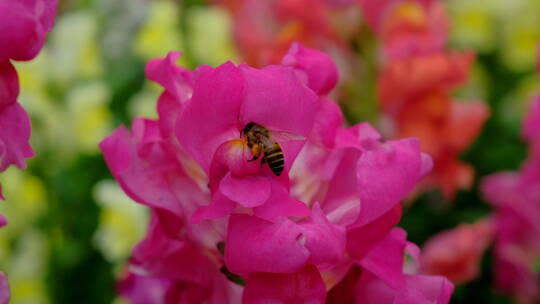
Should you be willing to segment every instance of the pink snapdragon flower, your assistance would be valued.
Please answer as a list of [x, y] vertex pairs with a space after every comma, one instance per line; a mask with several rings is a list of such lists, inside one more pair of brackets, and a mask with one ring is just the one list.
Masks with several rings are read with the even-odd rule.
[[[432, 167], [431, 158], [421, 152], [418, 140], [410, 138], [384, 141], [376, 130], [366, 123], [343, 129], [342, 113], [336, 103], [326, 96], [337, 83], [337, 69], [328, 55], [295, 44], [280, 64], [257, 69], [241, 64], [226, 63], [215, 68], [202, 66], [192, 72], [173, 65], [178, 53], [149, 62], [146, 72], [149, 78], [161, 84], [165, 89], [158, 101], [159, 120], [135, 119], [131, 132], [122, 126], [100, 144], [109, 168], [129, 197], [153, 210], [147, 237], [134, 249], [127, 276], [119, 285], [120, 294], [137, 302], [170, 301], [174, 303], [324, 303], [327, 296], [345, 280], [350, 272], [360, 271], [370, 278], [355, 285], [352, 291], [405, 299], [402, 303], [447, 303], [453, 287], [445, 278], [404, 273], [404, 249], [410, 246], [403, 230], [394, 228], [401, 216], [400, 202]], [[269, 129], [283, 150], [285, 167], [281, 175], [276, 176], [265, 163], [249, 161], [253, 155], [240, 131], [252, 121]], [[278, 139], [279, 132], [298, 135], [293, 139]], [[374, 281], [381, 287], [372, 293], [365, 287]], [[144, 283], [156, 288], [141, 290]]]
[[56, 11], [57, 0], [25, 0], [23, 1], [1, 1], [0, 6], [0, 172], [5, 170], [9, 165], [14, 165], [22, 169], [26, 167], [25, 159], [34, 155], [28, 143], [30, 136], [30, 123], [27, 113], [17, 102], [19, 86], [17, 73], [10, 60], [25, 61], [33, 59], [39, 52], [43, 46], [46, 35], [52, 28]]
[[482, 256], [487, 248], [491, 243], [493, 236], [493, 222], [489, 219], [483, 219], [471, 224], [462, 224], [451, 230], [444, 231], [436, 235], [429, 240], [423, 248], [421, 269], [423, 273], [441, 275], [446, 277], [456, 284], [461, 284], [475, 279], [479, 276], [480, 264]]
[[489, 113], [487, 106], [481, 101], [469, 101], [453, 100], [451, 92], [454, 88], [466, 81], [474, 56], [469, 52], [448, 52], [445, 48], [448, 34], [449, 22], [443, 4], [437, 1], [428, 0], [358, 0], [367, 22], [379, 38], [382, 47], [383, 63], [377, 83], [378, 96], [381, 109], [392, 121], [391, 134], [399, 138], [415, 136], [419, 138], [423, 149], [434, 158], [434, 169], [424, 183], [424, 188], [440, 188], [446, 198], [451, 199], [459, 188], [467, 188], [472, 184], [474, 172], [471, 166], [458, 160], [458, 156], [469, 146], [479, 133]]
[[523, 127], [523, 136], [530, 144], [529, 157], [518, 172], [503, 172], [490, 175], [483, 180], [482, 189], [487, 201], [495, 208], [495, 236], [494, 261], [496, 285], [499, 289], [512, 294], [519, 303], [537, 303], [540, 299], [540, 278], [535, 265], [540, 259], [540, 138], [539, 134], [540, 126], [540, 97], [536, 97], [532, 102], [528, 116]]
[[[34, 154], [28, 142], [30, 137], [31, 128], [28, 114], [17, 101], [19, 94], [19, 81], [17, 73], [11, 61], [27, 61], [33, 59], [43, 47], [46, 35], [52, 28], [56, 12], [57, 0], [19, 0], [17, 1], [0, 1], [0, 8], [0, 172], [5, 171], [11, 164], [23, 169], [27, 168], [25, 159], [33, 156]], [[5, 275], [0, 272], [0, 304], [8, 303], [10, 298], [9, 286]], [[0, 215], [0, 228], [7, 223], [5, 218]], [[0, 184], [0, 200], [4, 200]]]

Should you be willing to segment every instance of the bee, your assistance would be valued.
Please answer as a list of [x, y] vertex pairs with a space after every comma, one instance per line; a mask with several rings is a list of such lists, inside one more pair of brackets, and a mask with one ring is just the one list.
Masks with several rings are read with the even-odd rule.
[[305, 139], [304, 137], [286, 132], [280, 131], [271, 131], [265, 127], [254, 122], [250, 122], [242, 129], [241, 134], [243, 136], [247, 139], [247, 145], [251, 150], [253, 157], [247, 161], [254, 161], [261, 157], [261, 166], [265, 163], [267, 163], [272, 172], [277, 176], [280, 176], [284, 169], [285, 165], [284, 155], [281, 147], [275, 139], [288, 140], [300, 140]]

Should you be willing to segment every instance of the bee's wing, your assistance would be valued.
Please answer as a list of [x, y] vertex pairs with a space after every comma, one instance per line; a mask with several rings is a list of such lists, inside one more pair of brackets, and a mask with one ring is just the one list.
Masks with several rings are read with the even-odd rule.
[[307, 138], [306, 137], [301, 135], [287, 132], [283, 131], [277, 131], [273, 130], [271, 131], [272, 137], [273, 139], [279, 142], [288, 141], [297, 141], [304, 140]]

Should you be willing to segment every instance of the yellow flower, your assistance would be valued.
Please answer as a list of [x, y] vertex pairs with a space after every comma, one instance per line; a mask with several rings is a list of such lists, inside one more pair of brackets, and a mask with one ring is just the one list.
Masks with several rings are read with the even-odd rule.
[[50, 72], [57, 81], [57, 84], [65, 87], [69, 87], [72, 80], [82, 78], [91, 78], [100, 76], [103, 72], [103, 65], [98, 46], [98, 21], [97, 16], [89, 11], [82, 10], [64, 15], [56, 21], [54, 30], [51, 34], [49, 44], [54, 63]]
[[180, 50], [182, 46], [181, 36], [179, 30], [179, 8], [173, 1], [151, 1], [149, 9], [149, 15], [147, 21], [138, 34], [135, 40], [135, 50], [139, 55], [145, 59], [149, 59], [159, 57], [163, 57], [169, 50]]
[[96, 200], [102, 209], [99, 220], [100, 224], [94, 236], [94, 244], [102, 251], [104, 255], [110, 262], [117, 263], [124, 261], [130, 255], [132, 247], [141, 240], [145, 233], [147, 218], [147, 212], [146, 207], [137, 204], [127, 197], [117, 184], [111, 180], [105, 180], [98, 183], [94, 189], [94, 195]]
[[453, 0], [448, 3], [449, 10], [451, 17], [451, 41], [458, 46], [472, 48], [481, 52], [492, 51], [495, 46], [495, 41], [496, 20], [494, 15], [496, 8], [490, 0], [477, 0], [473, 1], [465, 0]]
[[66, 97], [66, 107], [67, 109], [66, 122], [70, 122], [73, 128], [69, 128], [72, 140], [79, 150], [89, 153], [94, 153], [98, 152], [98, 143], [112, 131], [112, 115], [108, 107], [108, 103], [110, 99], [110, 93], [106, 84], [97, 81], [95, 82], [81, 84], [69, 91]]
[[232, 23], [230, 15], [221, 7], [197, 7], [189, 10], [187, 15], [188, 19], [189, 37], [189, 43], [192, 49], [192, 55], [197, 62], [215, 66], [229, 60], [237, 62], [238, 58], [234, 45], [231, 39], [232, 35]]
[[0, 175], [0, 181], [6, 200], [0, 203], [0, 213], [6, 216], [9, 224], [0, 230], [0, 240], [8, 239], [19, 234], [36, 220], [36, 218], [44, 212], [46, 205], [46, 190], [41, 180], [31, 174], [27, 171], [22, 171], [14, 167], [10, 167]]
[[17, 244], [11, 255], [8, 263], [4, 269], [7, 273], [12, 295], [11, 303], [24, 303], [33, 304], [48, 303], [46, 294], [45, 277], [45, 271], [48, 252], [46, 245], [45, 237], [39, 231], [31, 229], [27, 229], [23, 235], [18, 238]]

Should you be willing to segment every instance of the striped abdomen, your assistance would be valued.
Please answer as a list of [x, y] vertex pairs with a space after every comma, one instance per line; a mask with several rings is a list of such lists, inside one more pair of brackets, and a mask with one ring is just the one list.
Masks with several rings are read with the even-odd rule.
[[284, 156], [281, 148], [278, 143], [274, 143], [270, 148], [265, 148], [264, 151], [265, 160], [268, 164], [269, 167], [276, 176], [280, 176], [283, 170], [285, 165], [284, 160]]

